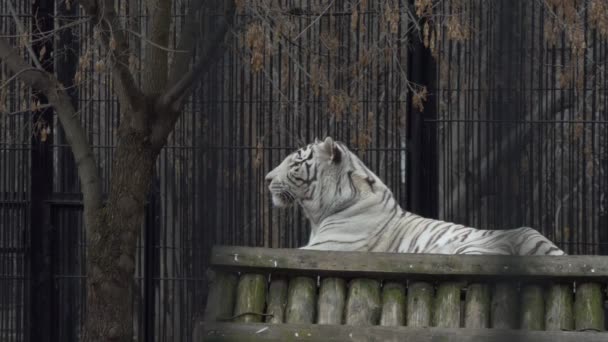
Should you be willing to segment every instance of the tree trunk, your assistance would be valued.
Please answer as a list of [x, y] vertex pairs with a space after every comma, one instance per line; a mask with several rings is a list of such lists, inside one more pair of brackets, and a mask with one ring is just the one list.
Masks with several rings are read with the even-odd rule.
[[136, 242], [143, 222], [145, 201], [149, 188], [158, 151], [149, 144], [146, 135], [131, 128], [121, 128], [119, 135], [119, 140], [113, 163], [109, 197], [106, 206], [100, 210], [89, 230], [87, 264], [87, 315], [84, 341], [131, 341], [133, 335], [132, 310], [133, 279], [135, 262]]

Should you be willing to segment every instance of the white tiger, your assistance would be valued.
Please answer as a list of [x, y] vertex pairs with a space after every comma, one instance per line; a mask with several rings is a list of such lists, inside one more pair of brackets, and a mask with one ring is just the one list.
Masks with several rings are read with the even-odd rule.
[[410, 253], [463, 254], [542, 255], [565, 255], [563, 251], [536, 230], [526, 227], [509, 230], [482, 230], [442, 221], [425, 218], [403, 210], [398, 204], [389, 188], [353, 153], [343, 144], [328, 137], [323, 142], [317, 141], [300, 149], [286, 157], [280, 165], [266, 175], [274, 206], [287, 207], [295, 203], [300, 205], [311, 224], [311, 234], [308, 244], [301, 248], [323, 250], [395, 252]]

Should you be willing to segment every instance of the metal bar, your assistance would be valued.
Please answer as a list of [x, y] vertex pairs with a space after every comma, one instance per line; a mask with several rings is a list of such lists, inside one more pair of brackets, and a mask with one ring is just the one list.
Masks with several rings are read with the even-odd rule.
[[[32, 127], [34, 128], [32, 136], [31, 167], [30, 246], [31, 269], [30, 308], [31, 319], [30, 324], [30, 340], [35, 341], [52, 341], [56, 339], [56, 325], [53, 321], [55, 288], [52, 276], [54, 265], [51, 264], [52, 248], [52, 236], [49, 207], [43, 202], [52, 195], [53, 173], [51, 145], [53, 141], [52, 125], [53, 119], [53, 111], [48, 108], [32, 113]], [[54, 0], [34, 0], [32, 6], [32, 13], [36, 13], [32, 21], [31, 29], [35, 40], [44, 32], [54, 29]], [[53, 72], [53, 40], [39, 40], [32, 46], [42, 65], [46, 71]], [[48, 101], [43, 94], [34, 92], [33, 100], [45, 105]]]
[[[425, 216], [437, 217], [437, 203], [438, 197], [436, 151], [436, 134], [434, 129], [425, 130], [425, 117], [431, 120], [436, 118], [436, 103], [434, 91], [436, 80], [436, 70], [434, 59], [429, 51], [419, 39], [415, 39], [408, 58], [408, 81], [427, 87], [431, 92], [423, 111], [413, 105], [413, 92], [409, 90], [408, 101], [408, 158], [407, 162], [408, 168], [408, 199], [406, 207], [410, 210]], [[414, 14], [414, 3], [410, 0], [409, 6]]]
[[158, 245], [156, 237], [156, 233], [158, 228], [157, 222], [157, 218], [155, 213], [159, 211], [160, 204], [157, 199], [156, 193], [154, 191], [148, 198], [148, 204], [146, 207], [146, 216], [144, 233], [143, 260], [143, 284], [144, 292], [142, 301], [143, 303], [142, 311], [143, 323], [143, 341], [148, 342], [154, 341], [155, 331], [155, 305], [156, 289], [155, 278], [158, 265], [160, 248], [155, 247]]

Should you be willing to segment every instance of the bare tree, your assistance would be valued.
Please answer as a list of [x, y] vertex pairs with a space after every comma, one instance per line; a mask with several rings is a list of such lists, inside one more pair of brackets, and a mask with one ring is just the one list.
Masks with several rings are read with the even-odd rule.
[[[76, 161], [84, 202], [84, 219], [87, 231], [87, 310], [84, 341], [131, 341], [133, 334], [132, 296], [135, 265], [136, 243], [144, 217], [144, 206], [157, 158], [181, 113], [193, 86], [223, 52], [225, 38], [229, 32], [234, 12], [233, 2], [195, 0], [187, 1], [187, 15], [183, 22], [174, 22], [171, 12], [174, 4], [173, 0], [148, 0], [146, 4], [150, 19], [146, 37], [131, 29], [120, 20], [114, 0], [79, 0], [79, 4], [94, 26], [90, 36], [80, 39], [94, 39], [102, 46], [106, 56], [104, 62], [112, 77], [113, 91], [120, 104], [120, 123], [118, 141], [113, 159], [108, 199], [102, 199], [101, 183], [97, 162], [73, 104], [65, 88], [54, 75], [44, 71], [26, 38], [24, 44], [34, 65], [30, 65], [20, 54], [20, 47], [12, 45], [4, 38], [0, 38], [0, 59], [19, 81], [45, 95], [58, 116]], [[139, 38], [146, 49], [140, 58], [141, 85], [135, 80], [134, 71], [129, 67], [135, 54], [128, 44], [133, 34]], [[170, 40], [172, 29], [181, 32], [176, 42]], [[213, 11], [213, 16], [205, 16], [210, 22], [201, 19], [205, 11]]]

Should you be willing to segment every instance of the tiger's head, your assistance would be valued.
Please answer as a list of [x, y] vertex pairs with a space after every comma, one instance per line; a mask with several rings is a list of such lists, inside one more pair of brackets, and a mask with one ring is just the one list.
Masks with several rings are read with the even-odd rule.
[[322, 191], [325, 184], [338, 177], [342, 164], [343, 155], [348, 152], [345, 146], [333, 141], [332, 137], [328, 137], [323, 141], [316, 141], [290, 154], [274, 169], [267, 174], [265, 178], [269, 183], [269, 189], [272, 195], [273, 204], [278, 207], [288, 207], [295, 203], [301, 203], [316, 200]]

